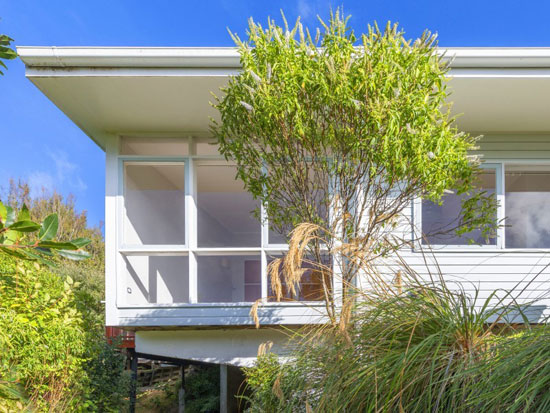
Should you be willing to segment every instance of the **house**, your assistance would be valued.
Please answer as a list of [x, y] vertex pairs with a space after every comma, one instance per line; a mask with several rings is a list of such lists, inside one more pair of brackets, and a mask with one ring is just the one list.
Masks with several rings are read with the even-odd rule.
[[[313, 293], [316, 278], [311, 274], [297, 302], [272, 302], [269, 298], [266, 264], [287, 249], [282, 240], [249, 214], [256, 204], [234, 177], [234, 168], [219, 155], [209, 136], [209, 117], [217, 115], [209, 104], [211, 91], [217, 92], [229, 76], [239, 71], [239, 56], [234, 48], [18, 47], [18, 51], [26, 66], [26, 76], [106, 153], [106, 325], [136, 330], [136, 350], [145, 354], [239, 366], [252, 363], [262, 342], [273, 341], [275, 351], [282, 351], [288, 329], [323, 321], [323, 303]], [[484, 155], [484, 187], [501, 201], [497, 218], [507, 217], [506, 226], [498, 230], [498, 236], [485, 245], [468, 245], [462, 238], [430, 239], [436, 260], [446, 275], [461, 277], [466, 290], [479, 286], [482, 297], [497, 288], [525, 287], [519, 301], [544, 297], [550, 274], [550, 128], [550, 48], [456, 48], [443, 51], [452, 59], [451, 77], [453, 112], [464, 114], [456, 120], [462, 130], [483, 135], [478, 153]], [[442, 208], [416, 202], [408, 212], [418, 228], [426, 228], [456, 214], [456, 199], [450, 196]], [[427, 271], [423, 256], [413, 249], [403, 252], [410, 265], [421, 273]], [[258, 311], [262, 328], [256, 330], [250, 312], [252, 303], [262, 297], [265, 301]], [[550, 313], [544, 299], [531, 309], [534, 320]]]

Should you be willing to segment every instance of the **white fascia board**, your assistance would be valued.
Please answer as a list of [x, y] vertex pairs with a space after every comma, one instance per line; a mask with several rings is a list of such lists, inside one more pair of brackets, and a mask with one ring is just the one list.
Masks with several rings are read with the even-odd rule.
[[443, 48], [439, 49], [440, 53], [451, 60], [451, 68], [550, 68], [550, 48], [527, 48], [517, 47], [508, 48], [504, 47], [500, 48], [472, 47], [468, 48]]
[[[194, 48], [190, 47], [180, 48], [144, 47], [46, 47], [20, 46], [16, 49], [27, 67], [74, 68], [76, 67], [115, 68], [226, 68], [237, 69], [241, 67], [239, 54], [236, 48], [229, 47], [221, 48]], [[451, 67], [456, 68], [550, 68], [550, 48], [440, 48], [438, 52], [451, 61]]]
[[144, 48], [130, 47], [36, 47], [18, 46], [17, 52], [27, 67], [111, 67], [115, 68], [128, 67], [159, 68], [159, 67], [172, 68], [194, 67], [235, 68], [240, 68], [240, 57], [236, 48], [170, 48], [150, 47]]

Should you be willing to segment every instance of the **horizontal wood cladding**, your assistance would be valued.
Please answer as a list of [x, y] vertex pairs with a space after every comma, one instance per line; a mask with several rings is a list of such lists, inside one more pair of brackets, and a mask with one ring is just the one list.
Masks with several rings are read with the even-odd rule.
[[[155, 326], [214, 326], [245, 325], [254, 326], [254, 319], [250, 314], [251, 304], [237, 307], [205, 307], [201, 308], [189, 307], [118, 309], [118, 321], [120, 326], [134, 326], [138, 327]], [[258, 309], [258, 317], [262, 326], [273, 325], [299, 325], [320, 323], [326, 320], [323, 308], [304, 305], [290, 306], [271, 306], [267, 305]]]
[[550, 160], [550, 134], [546, 135], [532, 134], [490, 134], [482, 136], [478, 143], [479, 149], [472, 153], [482, 155], [484, 159], [491, 159], [495, 160], [504, 159], [545, 159]]

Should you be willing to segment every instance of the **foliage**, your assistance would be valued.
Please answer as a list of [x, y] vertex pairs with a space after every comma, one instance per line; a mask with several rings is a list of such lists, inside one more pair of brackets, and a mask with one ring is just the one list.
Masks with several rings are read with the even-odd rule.
[[[192, 365], [186, 368], [185, 389], [185, 412], [198, 413], [219, 412], [219, 366]], [[167, 382], [156, 384], [153, 388], [149, 388], [138, 396], [137, 411], [150, 412], [168, 412], [177, 411], [179, 392], [181, 385], [181, 380], [171, 380]]]
[[219, 396], [219, 385], [220, 381], [219, 374], [219, 367], [215, 365], [213, 366], [198, 366], [192, 369], [186, 376], [186, 395], [185, 400], [186, 412], [195, 413], [202, 413], [215, 412], [219, 410], [220, 401]]
[[[26, 269], [25, 278], [18, 277], [19, 282], [42, 284], [38, 293], [27, 297], [28, 314], [42, 313], [40, 294], [49, 293], [54, 313], [60, 302], [60, 294], [64, 289], [63, 280], [73, 280], [69, 294], [65, 299], [67, 307], [75, 312], [74, 327], [79, 329], [79, 334], [68, 334], [63, 327], [63, 315], [60, 310], [59, 319], [52, 318], [43, 324], [40, 341], [33, 334], [33, 317], [28, 316], [29, 323], [0, 324], [0, 336], [30, 337], [37, 340], [11, 349], [8, 357], [2, 358], [1, 367], [11, 366], [13, 370], [12, 378], [28, 389], [34, 389], [33, 377], [41, 377], [43, 369], [62, 376], [63, 380], [47, 380], [42, 383], [39, 391], [32, 390], [28, 392], [36, 410], [45, 410], [50, 403], [53, 409], [62, 410], [70, 406], [70, 410], [97, 411], [119, 411], [125, 407], [129, 381], [124, 369], [125, 359], [115, 346], [107, 344], [104, 334], [104, 308], [101, 302], [104, 298], [104, 250], [103, 237], [99, 228], [92, 228], [88, 226], [85, 212], [76, 212], [73, 196], [65, 198], [55, 191], [51, 194], [44, 192], [36, 197], [30, 198], [28, 183], [11, 181], [9, 190], [2, 195], [12, 210], [23, 209], [23, 205], [29, 205], [28, 211], [32, 221], [43, 221], [53, 212], [59, 217], [57, 235], [63, 239], [88, 238], [92, 241], [87, 248], [95, 255], [87, 260], [66, 260], [59, 256], [48, 256], [49, 270], [27, 261], [18, 263], [18, 258], [11, 255], [0, 258], [7, 268], [13, 269], [22, 266]], [[59, 334], [59, 342], [56, 346], [63, 345], [72, 351], [70, 355], [49, 360], [45, 355]], [[0, 285], [14, 293], [15, 271], [9, 278], [0, 278]], [[0, 294], [6, 307], [0, 305], [0, 318], [5, 320], [11, 317], [7, 307], [11, 300]], [[64, 362], [69, 363], [69, 358], [75, 362], [72, 370], [62, 370]], [[0, 406], [15, 403], [0, 397]], [[62, 384], [64, 379], [67, 383], [74, 381], [76, 385]], [[37, 363], [32, 362], [32, 356], [36, 357]], [[45, 278], [49, 287], [45, 289]], [[2, 379], [7, 380], [5, 373]]]
[[[17, 58], [17, 53], [10, 46], [13, 39], [6, 35], [0, 35], [0, 66], [7, 70], [7, 67], [3, 60], [9, 60]], [[0, 69], [0, 75], [4, 74]]]
[[[299, 360], [294, 363], [288, 363], [280, 364], [278, 357], [272, 353], [267, 353], [258, 357], [253, 367], [244, 369], [247, 385], [246, 390], [250, 391], [251, 395], [242, 397], [250, 403], [249, 411], [253, 413], [260, 412], [275, 412], [283, 410], [285, 407], [289, 411], [296, 409], [304, 408], [305, 404], [298, 395], [303, 390], [303, 377]], [[289, 395], [292, 394], [297, 397], [281, 397], [281, 395]], [[295, 387], [296, 382], [300, 382], [300, 386]], [[298, 402], [299, 399], [302, 403]]]
[[471, 402], [472, 410], [474, 406], [479, 407], [479, 411], [536, 412], [545, 412], [550, 410], [550, 394], [548, 390], [550, 386], [550, 328], [547, 323], [540, 326], [528, 329], [497, 343], [491, 357], [483, 366], [479, 386], [472, 386]]
[[522, 313], [522, 308], [502, 304], [511, 297], [509, 292], [495, 292], [482, 301], [475, 292], [472, 298], [459, 285], [450, 287], [441, 278], [426, 282], [409, 272], [399, 285], [388, 285], [362, 294], [351, 308], [344, 309], [340, 324], [313, 328], [302, 332], [295, 339], [296, 350], [287, 355], [289, 361], [281, 363], [272, 355], [259, 358], [255, 367], [246, 371], [248, 383], [251, 388], [252, 411], [314, 411], [449, 412], [548, 411], [549, 360], [548, 327], [531, 328], [529, 324], [513, 325], [506, 323], [512, 316]]
[[0, 264], [0, 341], [3, 352], [0, 361], [0, 371], [7, 371], [14, 367], [18, 381], [23, 384], [30, 398], [37, 409], [49, 409], [56, 411], [68, 408], [76, 396], [85, 391], [82, 371], [86, 342], [80, 314], [74, 304], [74, 289], [79, 286], [70, 278], [63, 279], [46, 269], [30, 262], [17, 262], [7, 256], [1, 256]]
[[[415, 41], [407, 40], [397, 26], [388, 24], [383, 32], [375, 25], [359, 37], [347, 26], [348, 19], [337, 10], [314, 39], [298, 20], [294, 27], [279, 27], [270, 19], [266, 28], [250, 20], [247, 42], [234, 36], [241, 58], [242, 72], [231, 78], [214, 105], [221, 115], [221, 122], [213, 122], [212, 130], [226, 158], [236, 163], [239, 177], [249, 192], [263, 203], [272, 229], [285, 233], [289, 228], [305, 222], [317, 225], [320, 229], [308, 247], [314, 262], [322, 262], [321, 246], [326, 246], [328, 255], [333, 256], [338, 244], [346, 243], [364, 252], [363, 260], [372, 261], [412, 241], [394, 230], [401, 224], [408, 224], [402, 213], [417, 196], [439, 202], [448, 190], [472, 195], [463, 202], [463, 214], [453, 229], [466, 234], [473, 228], [481, 228], [486, 237], [494, 233], [495, 199], [475, 189], [479, 161], [468, 154], [475, 146], [476, 139], [457, 130], [448, 111], [446, 79], [449, 64], [437, 53], [435, 37], [427, 32]], [[338, 264], [346, 285], [352, 282], [359, 270], [355, 262], [344, 261]]]
[[88, 238], [92, 241], [86, 248], [91, 257], [87, 260], [78, 264], [79, 269], [83, 264], [87, 267], [95, 267], [100, 268], [103, 272], [104, 262], [104, 242], [101, 227], [97, 226], [90, 226], [87, 220], [87, 211], [77, 211], [74, 196], [69, 194], [66, 198], [55, 190], [50, 192], [43, 188], [38, 194], [34, 194], [31, 198], [31, 190], [29, 184], [24, 180], [17, 180], [11, 179], [8, 186], [3, 192], [3, 198], [7, 200], [7, 204], [16, 210], [21, 209], [25, 204], [29, 208], [31, 220], [41, 222], [49, 215], [53, 213], [58, 214], [59, 222], [57, 236], [61, 239]]
[[57, 214], [50, 214], [40, 223], [31, 221], [29, 208], [24, 204], [18, 212], [11, 207], [0, 202], [0, 252], [18, 259], [28, 260], [50, 265], [52, 257], [59, 256], [74, 260], [79, 260], [89, 258], [89, 254], [82, 249], [91, 242], [87, 237], [76, 238], [70, 241], [56, 241], [59, 222]]
[[89, 379], [89, 392], [87, 399], [90, 406], [90, 410], [102, 412], [119, 412], [125, 408], [127, 404], [127, 397], [129, 393], [130, 379], [129, 371], [125, 371], [125, 356], [116, 349], [117, 342], [110, 344], [103, 338], [98, 338], [90, 343], [87, 350], [88, 360], [84, 367]]

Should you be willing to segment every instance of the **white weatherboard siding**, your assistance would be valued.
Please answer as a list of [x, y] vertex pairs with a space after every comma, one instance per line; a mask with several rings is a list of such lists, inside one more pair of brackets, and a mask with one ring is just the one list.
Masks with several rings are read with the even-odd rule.
[[[443, 274], [445, 279], [451, 286], [460, 283], [460, 287], [472, 296], [478, 292], [478, 306], [496, 290], [500, 290], [496, 296], [505, 298], [507, 291], [514, 290], [509, 298], [515, 298], [519, 304], [532, 304], [529, 315], [532, 322], [540, 321], [543, 316], [550, 316], [550, 249], [516, 249], [481, 247], [473, 245], [458, 248], [434, 246], [431, 250], [425, 247], [423, 253], [409, 249], [403, 250], [400, 255], [417, 273], [423, 276], [437, 278], [439, 273]], [[550, 164], [550, 134], [489, 134], [482, 137], [479, 143], [480, 150], [476, 151], [486, 163], [497, 162], [531, 164]], [[381, 271], [389, 275], [394, 272], [390, 261], [386, 267], [381, 267]], [[540, 211], [542, 225], [544, 225], [543, 215], [550, 214], [550, 204]], [[404, 212], [414, 222], [414, 210], [408, 210]], [[492, 302], [498, 302], [496, 297]]]

